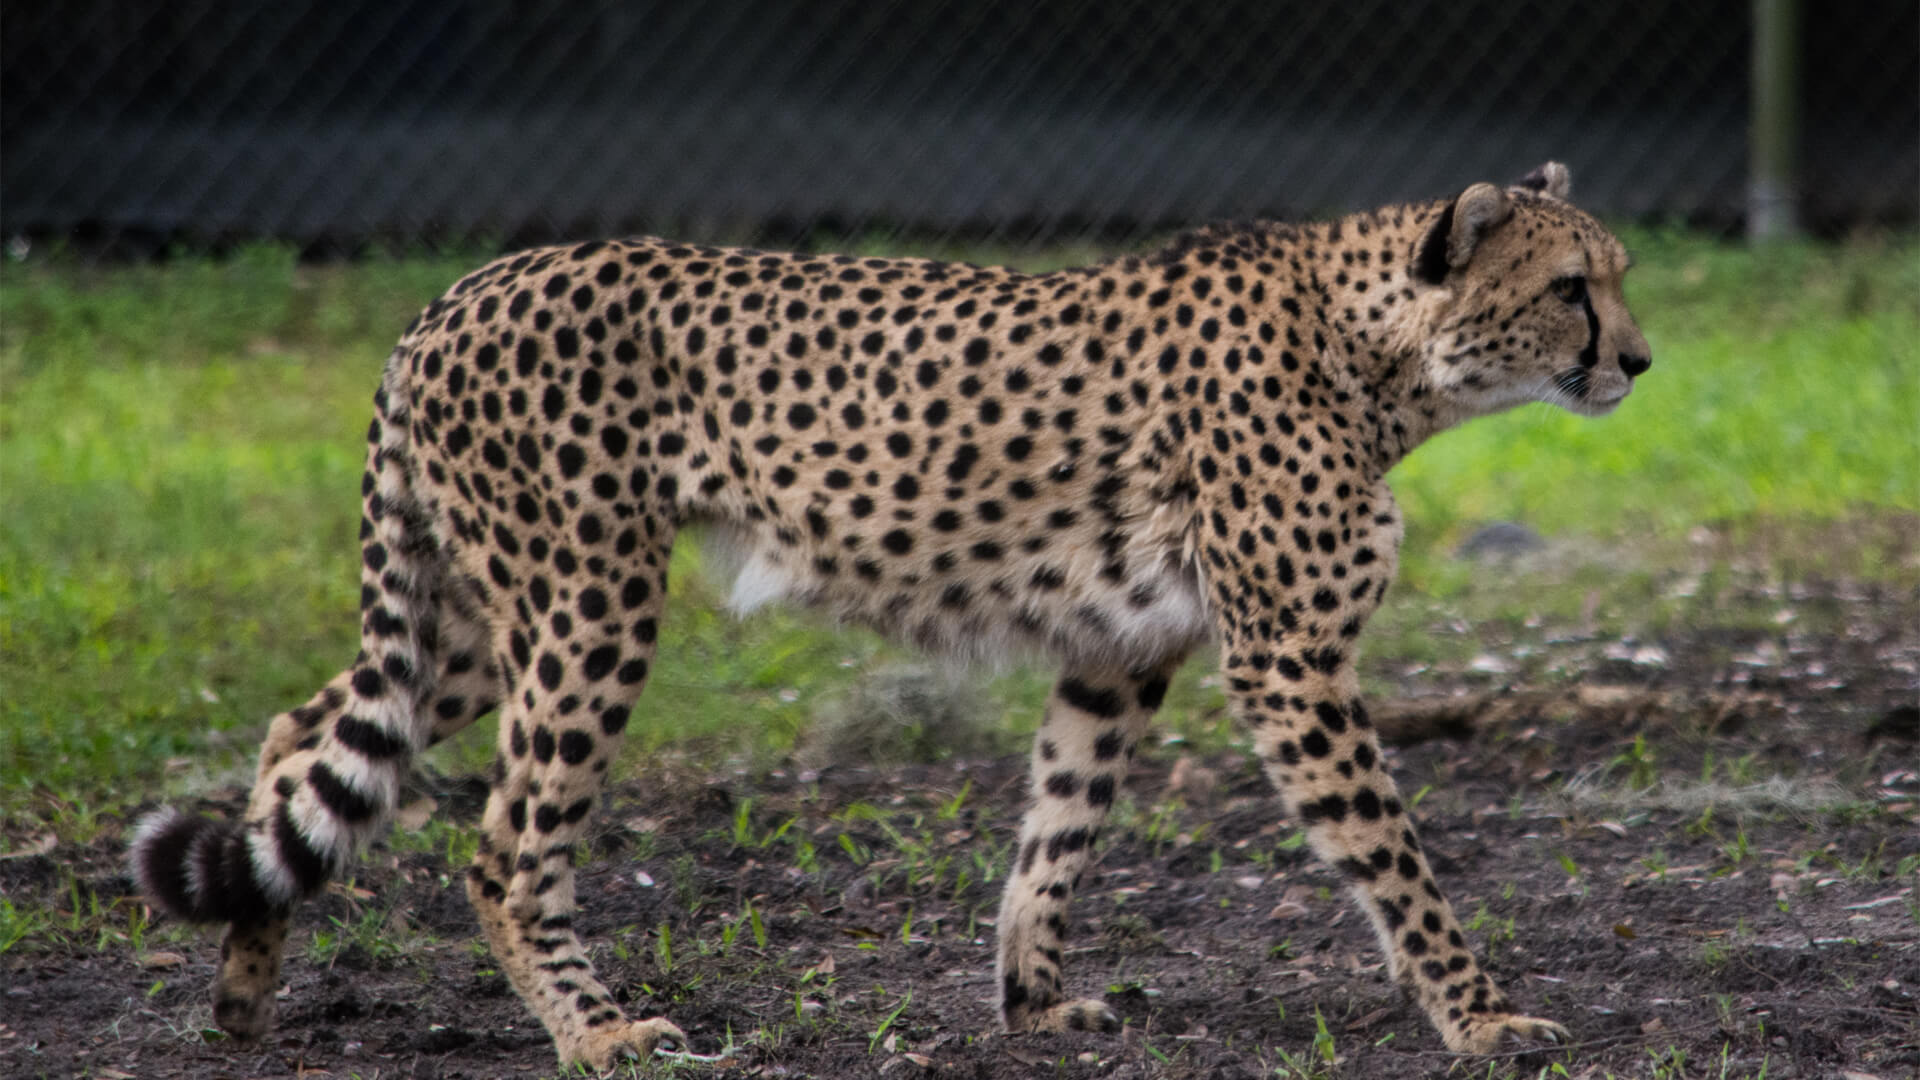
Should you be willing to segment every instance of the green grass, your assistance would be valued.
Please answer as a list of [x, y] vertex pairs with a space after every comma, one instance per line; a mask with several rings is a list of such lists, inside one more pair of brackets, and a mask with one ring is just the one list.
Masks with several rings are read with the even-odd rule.
[[[419, 307], [480, 257], [394, 258], [350, 266], [300, 267], [284, 249], [255, 247], [223, 260], [189, 258], [158, 266], [92, 268], [54, 260], [0, 268], [0, 815], [31, 805], [36, 819], [120, 809], [175, 788], [243, 778], [263, 719], [304, 698], [353, 655], [358, 475], [370, 395], [392, 340]], [[1912, 241], [1780, 247], [1757, 254], [1683, 234], [1639, 232], [1628, 237], [1639, 261], [1628, 292], [1654, 350], [1655, 368], [1616, 416], [1592, 422], [1534, 406], [1439, 437], [1395, 472], [1395, 486], [1412, 526], [1406, 573], [1390, 609], [1459, 588], [1469, 573], [1440, 555], [1479, 521], [1513, 518], [1546, 532], [1612, 539], [1672, 539], [1703, 523], [1749, 527], [1920, 508], [1920, 461], [1913, 418], [1920, 415], [1920, 248]], [[737, 623], [715, 612], [694, 545], [681, 545], [659, 663], [633, 730], [634, 752], [784, 753], [821, 697], [903, 654], [863, 633], [828, 633], [803, 616], [776, 613]], [[1200, 665], [1191, 665], [1168, 702], [1175, 730], [1224, 730]], [[1019, 671], [995, 683], [990, 696], [1016, 731], [1036, 723], [1046, 675]], [[442, 753], [445, 768], [469, 768], [491, 754], [491, 736], [477, 732]], [[1372, 646], [1390, 651], [1413, 635], [1387, 633]]]

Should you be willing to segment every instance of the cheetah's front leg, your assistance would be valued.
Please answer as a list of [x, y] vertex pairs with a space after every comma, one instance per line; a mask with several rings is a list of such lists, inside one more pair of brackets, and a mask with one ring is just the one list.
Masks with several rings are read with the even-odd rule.
[[1307, 827], [1308, 839], [1318, 856], [1347, 876], [1387, 955], [1392, 971], [1455, 1051], [1485, 1053], [1516, 1037], [1562, 1041], [1567, 1031], [1552, 1021], [1517, 1015], [1478, 964], [1433, 877], [1395, 784], [1383, 765], [1375, 732], [1359, 697], [1352, 644], [1394, 576], [1400, 533], [1396, 507], [1384, 482], [1328, 471], [1316, 479], [1344, 502], [1319, 505], [1316, 516], [1342, 528], [1244, 529], [1233, 545], [1211, 544], [1203, 552], [1219, 622], [1222, 667], [1231, 709], [1251, 730], [1257, 753], [1281, 796]]
[[1479, 966], [1450, 907], [1438, 889], [1394, 781], [1381, 765], [1378, 745], [1366, 711], [1354, 691], [1350, 668], [1331, 680], [1305, 680], [1288, 688], [1285, 705], [1273, 709], [1245, 700], [1241, 713], [1253, 727], [1255, 745], [1271, 777], [1306, 827], [1315, 853], [1346, 876], [1378, 935], [1395, 976], [1425, 1010], [1451, 1050], [1481, 1054], [1498, 1050], [1514, 1037], [1563, 1041], [1568, 1032], [1553, 1021], [1518, 1015]]
[[[1567, 1030], [1552, 1021], [1516, 1014], [1477, 962], [1448, 903], [1437, 887], [1395, 783], [1381, 764], [1379, 746], [1349, 662], [1327, 663], [1341, 652], [1328, 649], [1284, 648], [1259, 661], [1257, 651], [1229, 648], [1225, 656], [1236, 713], [1251, 727], [1255, 747], [1273, 782], [1308, 830], [1309, 841], [1319, 857], [1345, 875], [1380, 939], [1394, 975], [1423, 1008], [1452, 1051], [1487, 1054], [1517, 1040], [1565, 1041]], [[1267, 678], [1249, 679], [1246, 672], [1262, 668]]]
[[1005, 1029], [1014, 1032], [1118, 1029], [1116, 1015], [1097, 999], [1063, 1000], [1062, 955], [1068, 904], [1091, 857], [1098, 829], [1109, 811], [1146, 724], [1162, 699], [1178, 659], [1156, 668], [1136, 671], [1087, 669], [1067, 671], [1053, 690], [1033, 749], [1031, 782], [1033, 802], [1025, 816], [999, 915], [997, 980]]

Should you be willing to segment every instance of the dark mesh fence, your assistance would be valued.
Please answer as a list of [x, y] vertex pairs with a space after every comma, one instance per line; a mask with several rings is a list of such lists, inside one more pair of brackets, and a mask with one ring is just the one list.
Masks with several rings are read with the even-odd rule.
[[[1530, 4], [1384, 0], [1313, 4], [1270, 2], [795, 2], [564, 3], [329, 0], [322, 2], [11, 0], [0, 9], [0, 231], [123, 248], [261, 237], [348, 247], [364, 241], [513, 243], [645, 230], [698, 238], [794, 243], [914, 233], [1020, 243], [1128, 239], [1143, 231], [1215, 217], [1304, 215], [1444, 192], [1478, 179], [1512, 177], [1547, 157], [1571, 162], [1581, 203], [1609, 214], [1736, 225], [1746, 198], [1752, 21], [1747, 2]], [[1908, 0], [1806, 9], [1797, 22], [1800, 210], [1818, 225], [1913, 219], [1920, 182], [1920, 15]]]

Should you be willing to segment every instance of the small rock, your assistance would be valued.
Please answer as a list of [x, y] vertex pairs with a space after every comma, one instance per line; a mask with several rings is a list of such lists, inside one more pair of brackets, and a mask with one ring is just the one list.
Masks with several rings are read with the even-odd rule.
[[1310, 914], [1305, 902], [1311, 895], [1311, 890], [1301, 885], [1293, 885], [1284, 892], [1280, 901], [1269, 913], [1269, 920], [1283, 920], [1301, 917]]
[[1537, 532], [1522, 524], [1511, 522], [1493, 522], [1482, 527], [1460, 545], [1455, 554], [1460, 558], [1485, 562], [1509, 560], [1524, 554], [1544, 549], [1547, 543]]

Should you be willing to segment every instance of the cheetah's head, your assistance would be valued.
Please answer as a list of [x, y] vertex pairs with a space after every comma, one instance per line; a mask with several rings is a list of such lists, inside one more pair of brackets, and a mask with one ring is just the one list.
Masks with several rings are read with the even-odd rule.
[[1620, 241], [1596, 220], [1566, 202], [1571, 180], [1564, 164], [1548, 163], [1508, 189], [1480, 182], [1439, 207], [1412, 252], [1411, 274], [1416, 294], [1418, 348], [1437, 392], [1464, 415], [1482, 415], [1534, 400], [1556, 404], [1581, 415], [1596, 416], [1610, 412], [1629, 394], [1634, 378], [1650, 368], [1650, 349], [1625, 305], [1621, 281], [1630, 261]]

